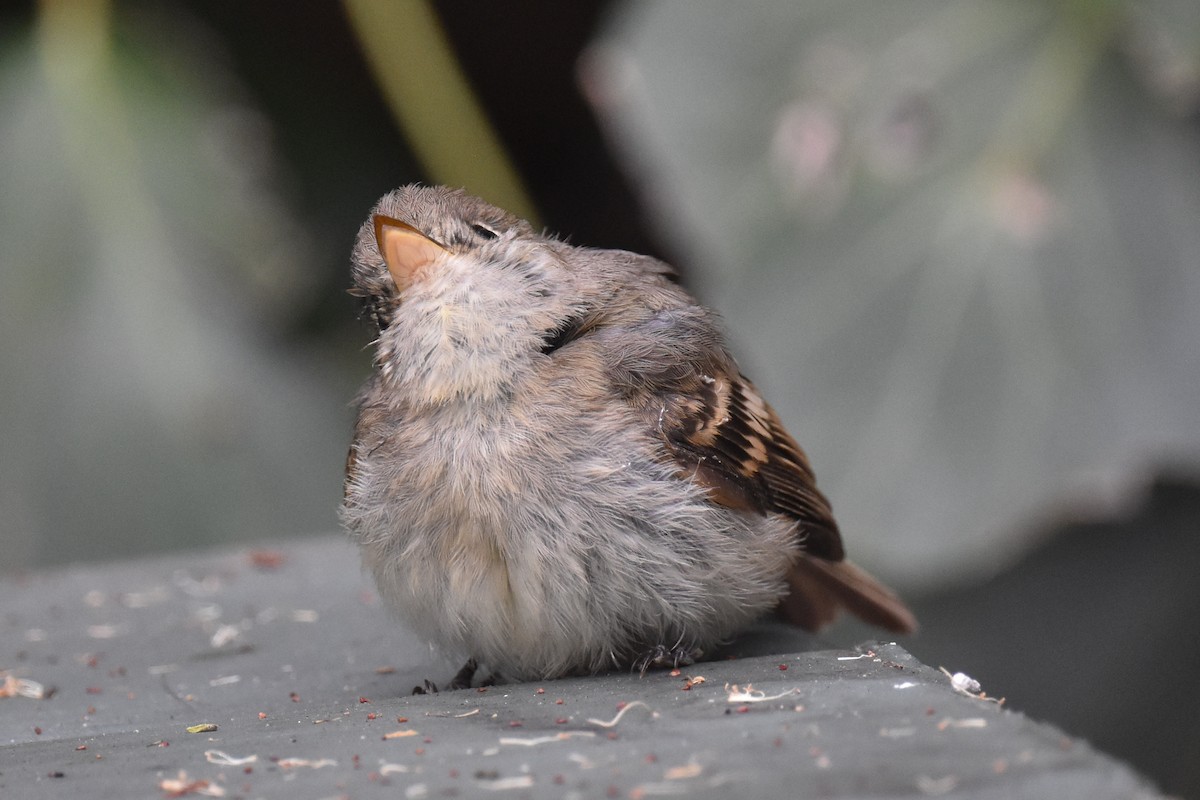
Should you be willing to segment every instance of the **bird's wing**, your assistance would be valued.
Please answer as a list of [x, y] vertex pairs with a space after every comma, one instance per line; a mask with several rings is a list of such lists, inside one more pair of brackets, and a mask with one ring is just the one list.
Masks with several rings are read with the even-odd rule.
[[609, 380], [664, 443], [664, 455], [675, 460], [681, 476], [705, 486], [714, 502], [751, 512], [781, 514], [796, 521], [798, 537], [805, 552], [835, 562], [844, 557], [839, 531], [826, 498], [818, 491], [808, 459], [754, 385], [741, 374], [725, 347], [713, 313], [691, 302], [682, 290], [656, 281], [648, 291], [629, 299], [619, 298], [593, 331], [605, 358]]
[[784, 515], [796, 521], [798, 538], [805, 553], [836, 562], [844, 557], [841, 538], [828, 501], [818, 489], [808, 459], [751, 382], [735, 371], [715, 374], [695, 373], [661, 395], [658, 432], [681, 471], [706, 487], [714, 501], [730, 507]]
[[[794, 521], [802, 554], [788, 572], [789, 593], [781, 600], [780, 610], [789, 621], [813, 631], [832, 621], [843, 607], [868, 622], [902, 634], [916, 629], [916, 620], [901, 599], [871, 575], [844, 558], [842, 539], [828, 500], [818, 489], [807, 457], [752, 382], [743, 376], [725, 348], [713, 314], [687, 301], [630, 312], [628, 307], [618, 309], [620, 319], [601, 320], [592, 332], [609, 343], [604, 347], [610, 380], [663, 443], [664, 457], [673, 461], [681, 478], [702, 484], [714, 503], [755, 513], [781, 515]], [[681, 289], [670, 289], [667, 294], [686, 299]]]

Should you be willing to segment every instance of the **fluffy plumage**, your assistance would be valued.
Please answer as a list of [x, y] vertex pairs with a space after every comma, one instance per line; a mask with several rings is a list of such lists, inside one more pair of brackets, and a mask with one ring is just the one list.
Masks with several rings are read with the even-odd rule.
[[352, 256], [354, 288], [378, 327], [374, 373], [360, 396], [360, 411], [348, 460], [343, 517], [386, 603], [427, 639], [513, 679], [540, 679], [637, 663], [657, 655], [673, 660], [697, 657], [777, 605], [798, 624], [818, 628], [844, 607], [893, 631], [911, 631], [916, 621], [894, 594], [844, 559], [841, 538], [827, 501], [817, 489], [807, 458], [726, 349], [715, 315], [675, 284], [668, 264], [628, 252], [575, 247], [534, 231], [529, 224], [458, 190], [410, 186], [383, 196], [360, 231]]

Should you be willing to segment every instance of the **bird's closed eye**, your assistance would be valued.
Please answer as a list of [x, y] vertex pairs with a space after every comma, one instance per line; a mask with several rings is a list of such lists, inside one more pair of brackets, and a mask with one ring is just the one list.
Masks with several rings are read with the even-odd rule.
[[499, 234], [495, 231], [488, 227], [478, 223], [472, 223], [470, 226], [473, 231], [481, 237], [485, 239], [492, 240], [498, 238]]

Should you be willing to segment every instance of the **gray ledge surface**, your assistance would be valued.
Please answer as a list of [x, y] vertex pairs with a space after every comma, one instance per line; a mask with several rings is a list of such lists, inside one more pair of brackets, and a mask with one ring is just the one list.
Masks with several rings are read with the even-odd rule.
[[[731, 646], [721, 658], [672, 673], [617, 674], [413, 696], [412, 687], [426, 679], [447, 680], [458, 666], [443, 662], [386, 615], [359, 569], [357, 553], [343, 538], [325, 538], [69, 569], [0, 580], [0, 685], [47, 697], [0, 696], [0, 796], [19, 798], [221, 796], [235, 798], [422, 797], [817, 797], [1124, 798], [1161, 796], [1150, 783], [1124, 765], [1063, 732], [952, 688], [946, 674], [921, 664], [896, 644], [870, 644], [847, 650], [800, 651], [812, 640], [767, 622]], [[190, 734], [186, 728], [207, 723], [216, 729]]]

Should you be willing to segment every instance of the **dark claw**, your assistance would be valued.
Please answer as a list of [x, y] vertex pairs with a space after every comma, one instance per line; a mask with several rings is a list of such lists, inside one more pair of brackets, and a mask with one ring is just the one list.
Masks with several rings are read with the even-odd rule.
[[470, 658], [449, 683], [446, 689], [453, 690], [466, 689], [471, 687], [471, 683], [478, 666], [475, 658]]
[[676, 668], [693, 664], [702, 654], [701, 650], [677, 645], [669, 648], [665, 645], [659, 644], [633, 663], [633, 667], [638, 671], [640, 676], [644, 677], [645, 673], [651, 668]]
[[439, 693], [438, 687], [428, 679], [424, 679], [423, 685], [413, 687], [412, 693], [414, 695], [436, 694]]

